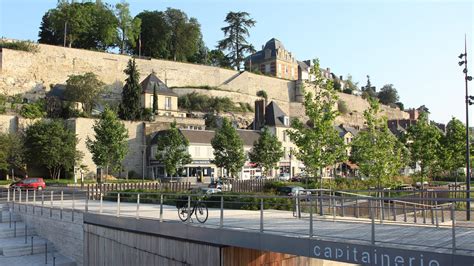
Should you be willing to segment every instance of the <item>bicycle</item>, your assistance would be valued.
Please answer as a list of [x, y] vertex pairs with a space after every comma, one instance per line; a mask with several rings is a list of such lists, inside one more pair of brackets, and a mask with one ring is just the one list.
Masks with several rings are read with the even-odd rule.
[[203, 202], [202, 202], [201, 198], [193, 201], [194, 202], [191, 202], [190, 210], [190, 214], [188, 216], [188, 199], [189, 198], [185, 197], [177, 201], [178, 215], [181, 221], [186, 222], [190, 217], [192, 222], [192, 215], [195, 214], [196, 218], [200, 223], [204, 223], [207, 221], [208, 217], [208, 210], [207, 205]]

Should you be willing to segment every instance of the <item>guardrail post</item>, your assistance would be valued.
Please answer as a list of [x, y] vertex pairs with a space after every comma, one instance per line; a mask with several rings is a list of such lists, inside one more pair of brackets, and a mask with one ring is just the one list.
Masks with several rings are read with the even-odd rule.
[[392, 205], [393, 220], [396, 221], [397, 208], [396, 207], [396, 202], [394, 201]]
[[36, 200], [36, 190], [33, 190], [33, 214], [35, 214], [35, 210]]
[[103, 211], [103, 195], [101, 192], [100, 197], [99, 212], [100, 213], [104, 212]]
[[63, 216], [63, 191], [61, 191], [60, 200], [60, 220], [62, 220]]
[[220, 228], [223, 228], [223, 222], [224, 216], [223, 218], [224, 212], [224, 199], [222, 195], [221, 194], [220, 201]]
[[41, 216], [43, 216], [44, 202], [44, 193], [42, 190], [41, 197]]
[[445, 220], [444, 217], [444, 207], [445, 206], [441, 205], [441, 221], [443, 224]]
[[50, 217], [52, 217], [53, 203], [54, 195], [53, 197], [54, 191], [51, 191], [50, 202]]
[[452, 202], [451, 205], [451, 211], [452, 229], [452, 253], [455, 254], [456, 252], [456, 241], [455, 224], [455, 213], [454, 202]]
[[321, 216], [325, 215], [323, 213], [323, 202], [322, 195], [323, 197], [322, 192], [320, 189], [319, 194], [319, 199], [320, 205], [319, 203], [320, 207], [319, 205], [320, 209], [320, 216]]
[[341, 197], [341, 216], [344, 217], [345, 216], [344, 207], [344, 199], [345, 198]]
[[119, 217], [120, 217], [120, 193], [117, 193], [117, 207], [116, 216]]
[[263, 198], [261, 198], [260, 203], [260, 232], [263, 233], [264, 229], [264, 220], [263, 222], [264, 216], [263, 212], [264, 208], [264, 205]]
[[16, 192], [16, 190], [14, 187], [13, 192], [13, 202], [17, 201], [16, 200], [16, 194], [15, 196]]
[[[90, 194], [89, 193], [89, 189], [88, 190], [86, 193], [85, 206], [85, 213], [89, 212], [88, 211], [89, 199]], [[89, 187], [88, 185], [88, 189]]]
[[188, 195], [187, 202], [187, 218], [186, 222], [189, 223], [190, 223], [191, 218], [192, 220], [191, 213], [191, 197], [192, 196]]
[[413, 207], [414, 221], [414, 223], [417, 223], [417, 217], [416, 206], [414, 202]]
[[433, 206], [430, 207], [431, 219], [431, 224], [435, 224], [434, 219], [434, 210]]
[[[21, 203], [21, 189], [19, 190], [19, 203]], [[19, 208], [21, 208], [19, 207]], [[20, 205], [19, 205], [20, 206]]]
[[28, 197], [29, 191], [27, 188], [25, 196], [25, 203], [28, 203]]
[[403, 208], [404, 218], [404, 222], [407, 222], [407, 218], [406, 207], [406, 202], [403, 202]]
[[140, 194], [137, 194], [137, 198], [136, 211], [136, 219], [139, 219], [139, 215], [140, 199]]
[[373, 208], [372, 200], [369, 200], [369, 207], [371, 219], [371, 244], [374, 245], [375, 245], [375, 220]]
[[12, 208], [13, 207], [9, 206], [9, 228], [11, 228], [12, 220]]
[[160, 211], [159, 216], [160, 222], [163, 222], [163, 194], [161, 194], [160, 197]]
[[309, 232], [309, 237], [311, 238], [313, 235], [313, 213], [312, 198], [313, 197], [309, 196], [310, 215], [310, 219]]
[[8, 188], [7, 193], [7, 202], [10, 202], [10, 188]]

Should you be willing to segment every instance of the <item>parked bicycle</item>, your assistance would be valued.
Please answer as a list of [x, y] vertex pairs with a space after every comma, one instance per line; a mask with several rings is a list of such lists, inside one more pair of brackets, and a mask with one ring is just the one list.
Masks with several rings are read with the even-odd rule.
[[202, 198], [198, 198], [198, 199], [190, 202], [190, 206], [188, 206], [188, 197], [186, 196], [187, 197], [183, 197], [177, 201], [178, 215], [181, 221], [186, 222], [190, 217], [192, 222], [192, 216], [194, 213], [196, 218], [200, 223], [204, 223], [207, 221], [208, 217], [208, 209], [205, 203], [203, 201], [202, 203]]

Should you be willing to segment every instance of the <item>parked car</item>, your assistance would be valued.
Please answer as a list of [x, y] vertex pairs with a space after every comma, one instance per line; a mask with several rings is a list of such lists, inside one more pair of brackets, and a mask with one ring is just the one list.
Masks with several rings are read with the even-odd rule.
[[306, 193], [305, 189], [303, 187], [297, 186], [285, 186], [281, 187], [278, 187], [277, 190], [277, 194], [281, 195], [290, 196], [301, 195], [305, 195]]
[[46, 188], [46, 185], [43, 179], [44, 178], [26, 178], [18, 182], [11, 184], [10, 187], [16, 189], [34, 189], [41, 190]]
[[279, 177], [278, 178], [283, 181], [289, 181], [290, 179], [290, 174], [288, 173], [280, 173]]

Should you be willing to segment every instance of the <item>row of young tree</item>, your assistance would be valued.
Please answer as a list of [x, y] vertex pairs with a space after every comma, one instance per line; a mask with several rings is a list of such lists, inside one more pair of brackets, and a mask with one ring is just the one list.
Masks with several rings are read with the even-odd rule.
[[120, 48], [120, 53], [125, 53], [156, 58], [197, 63], [223, 67], [230, 67], [239, 68], [243, 62], [245, 54], [254, 51], [253, 46], [247, 42], [246, 38], [249, 37], [249, 28], [254, 26], [256, 21], [249, 17], [248, 12], [229, 12], [224, 20], [228, 25], [222, 28], [225, 38], [218, 42], [215, 49], [209, 49], [204, 43], [200, 24], [196, 18], [190, 17], [180, 9], [168, 8], [164, 11], [142, 11], [134, 17], [131, 16], [129, 4], [124, 1], [113, 6], [98, 0], [94, 3], [88, 1], [79, 3], [74, 1], [61, 0], [56, 7], [47, 11], [43, 16], [40, 28], [38, 42], [41, 43], [104, 51], [116, 48]]

